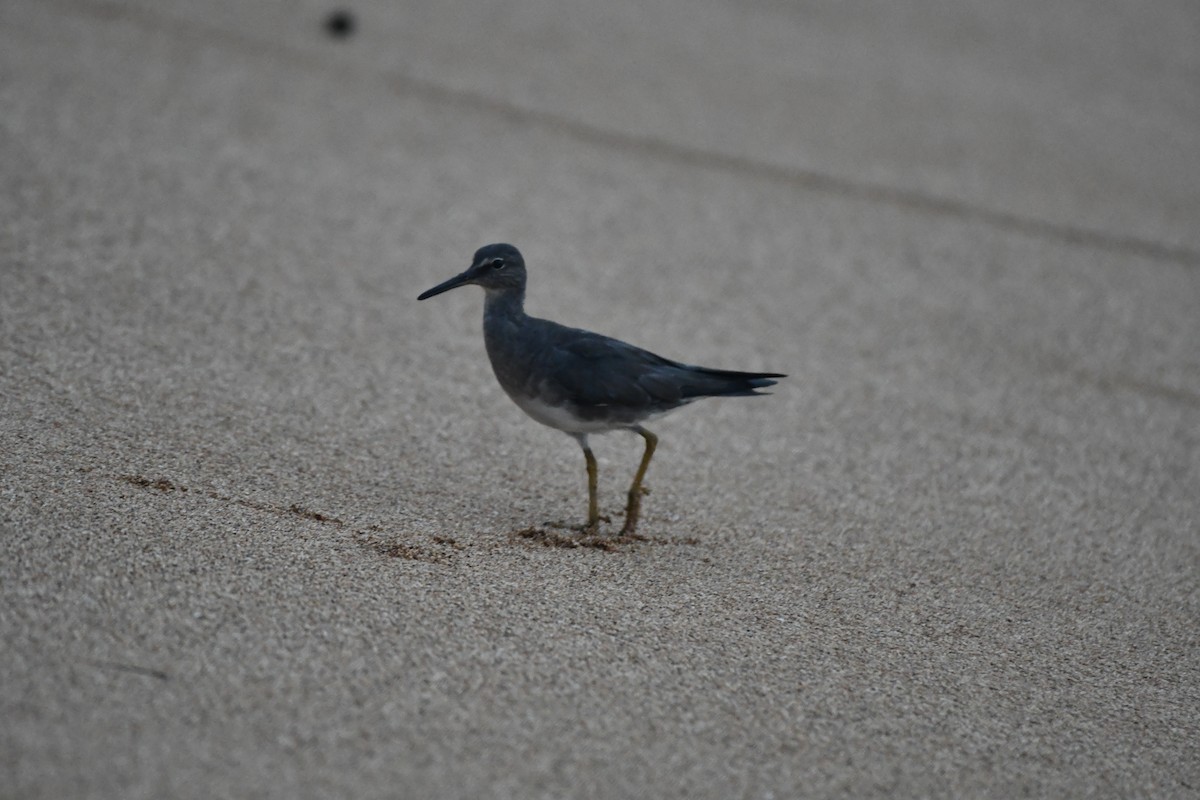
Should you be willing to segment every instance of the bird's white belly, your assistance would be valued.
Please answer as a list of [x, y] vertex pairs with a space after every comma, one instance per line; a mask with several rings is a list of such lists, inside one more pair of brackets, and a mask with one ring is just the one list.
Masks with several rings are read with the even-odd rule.
[[510, 395], [514, 402], [533, 419], [545, 425], [571, 434], [594, 433], [627, 427], [626, 425], [603, 420], [586, 420], [578, 418], [569, 411], [567, 407], [551, 405], [536, 398]]
[[530, 417], [542, 424], [570, 434], [584, 434], [627, 429], [634, 425], [657, 418], [670, 411], [656, 411], [637, 415], [635, 419], [622, 421], [601, 419], [591, 420], [582, 419], [572, 414], [566, 406], [551, 405], [537, 398], [529, 397], [520, 397], [509, 393], [510, 398]]

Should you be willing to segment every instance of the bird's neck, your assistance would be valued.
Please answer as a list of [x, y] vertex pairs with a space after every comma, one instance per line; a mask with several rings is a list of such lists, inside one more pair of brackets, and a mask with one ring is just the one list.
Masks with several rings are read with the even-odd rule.
[[524, 289], [507, 288], [505, 289], [491, 289], [485, 290], [485, 296], [484, 313], [485, 321], [490, 318], [509, 319], [523, 317]]

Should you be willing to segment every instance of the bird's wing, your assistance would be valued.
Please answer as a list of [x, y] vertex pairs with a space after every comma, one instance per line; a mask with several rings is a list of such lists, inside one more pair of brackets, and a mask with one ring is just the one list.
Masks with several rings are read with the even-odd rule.
[[670, 407], [682, 401], [678, 373], [686, 367], [642, 349], [612, 338], [581, 330], [564, 329], [549, 354], [553, 368], [547, 374], [553, 375], [554, 388], [580, 406], [589, 407], [615, 406], [637, 408]]

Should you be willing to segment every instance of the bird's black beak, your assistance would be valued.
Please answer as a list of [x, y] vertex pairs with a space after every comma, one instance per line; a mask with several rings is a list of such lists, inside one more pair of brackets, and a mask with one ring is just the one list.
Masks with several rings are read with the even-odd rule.
[[475, 276], [472, 268], [422, 293], [417, 299], [420, 301], [472, 282]]

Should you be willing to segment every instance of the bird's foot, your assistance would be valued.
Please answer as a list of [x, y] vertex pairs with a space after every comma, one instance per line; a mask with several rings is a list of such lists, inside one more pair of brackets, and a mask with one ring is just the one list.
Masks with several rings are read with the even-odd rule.
[[638, 535], [636, 529], [640, 516], [641, 497], [650, 493], [650, 489], [645, 485], [640, 483], [630, 488], [628, 495], [628, 500], [625, 512], [625, 521], [619, 536], [626, 540], [645, 540], [645, 537]]
[[635, 508], [631, 513], [627, 510], [625, 522], [617, 538], [623, 541], [647, 541], [647, 537], [637, 533], [636, 530], [639, 516], [638, 512]]
[[601, 523], [611, 523], [611, 517], [607, 515], [598, 515], [596, 518], [585, 523], [581, 524], [570, 525], [565, 523], [559, 523], [557, 527], [573, 530], [585, 537], [592, 537], [600, 535]]

